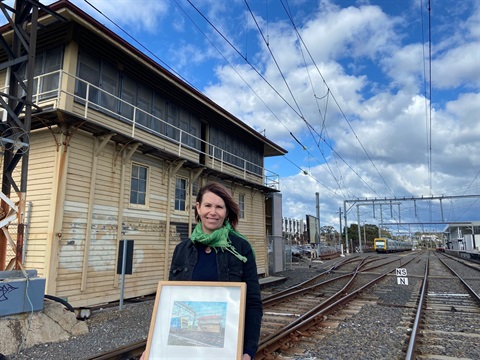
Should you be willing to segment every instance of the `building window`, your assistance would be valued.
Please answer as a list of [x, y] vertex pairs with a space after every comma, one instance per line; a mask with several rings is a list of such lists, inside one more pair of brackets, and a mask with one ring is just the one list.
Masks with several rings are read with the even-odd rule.
[[260, 146], [255, 146], [255, 144], [249, 143], [248, 144], [237, 138], [232, 137], [220, 129], [214, 127], [210, 127], [209, 132], [209, 141], [211, 145], [208, 151], [209, 155], [221, 161], [223, 161], [258, 175], [261, 175], [263, 170], [263, 148]]
[[245, 217], [245, 195], [243, 194], [239, 194], [239, 198], [238, 202], [240, 213], [239, 212], [239, 217], [240, 219], [244, 219]]
[[130, 204], [135, 205], [146, 206], [148, 177], [148, 168], [137, 164], [132, 164], [131, 184], [130, 197]]
[[186, 209], [186, 204], [187, 184], [187, 180], [184, 178], [178, 177], [176, 178], [175, 193], [175, 210], [181, 211], [185, 211]]
[[[119, 117], [125, 121], [134, 121], [145, 130], [153, 130], [159, 134], [165, 135], [171, 139], [182, 142], [182, 144], [201, 151], [201, 121], [186, 109], [171, 102], [167, 102], [163, 96], [151, 86], [145, 85], [140, 81], [95, 56], [81, 52], [78, 59], [77, 74], [79, 78], [76, 82], [75, 94], [78, 102], [85, 103], [88, 86], [89, 92], [89, 105], [112, 116]], [[45, 71], [52, 71], [60, 68], [62, 52], [49, 54], [44, 65]], [[36, 72], [44, 71], [40, 62], [36, 67]], [[55, 73], [56, 78], [50, 79], [50, 83], [56, 80], [57, 88], [59, 74]], [[183, 132], [180, 140], [180, 128]], [[52, 85], [47, 85], [53, 89]], [[56, 94], [52, 92], [52, 96]]]
[[78, 61], [78, 68], [77, 73], [79, 78], [84, 81], [76, 80], [76, 89], [75, 94], [79, 96], [82, 101], [86, 100], [87, 92], [87, 83], [94, 85], [89, 88], [88, 100], [93, 102], [96, 104], [98, 101], [98, 89], [95, 87], [98, 87], [100, 82], [100, 61], [97, 59], [86, 54], [80, 53]]
[[[34, 101], [50, 98], [56, 96], [59, 83], [59, 71], [62, 67], [63, 57], [63, 48], [56, 48], [51, 50], [36, 53], [34, 71], [33, 95], [38, 95], [39, 97], [34, 99]], [[26, 73], [26, 65], [19, 70], [20, 77], [25, 81]], [[20, 96], [25, 96], [25, 91], [22, 87], [20, 90]], [[36, 77], [41, 76], [40, 79]]]

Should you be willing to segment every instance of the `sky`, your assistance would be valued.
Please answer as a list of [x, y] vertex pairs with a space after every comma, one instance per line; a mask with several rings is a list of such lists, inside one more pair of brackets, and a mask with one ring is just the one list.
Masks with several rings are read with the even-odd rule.
[[[247, 124], [288, 151], [287, 155], [265, 159], [265, 168], [279, 175], [283, 217], [304, 220], [307, 214], [317, 215], [317, 192], [321, 226], [339, 227], [339, 212], [347, 211], [347, 221], [371, 224], [409, 222], [413, 225], [391, 225], [393, 232], [420, 231], [440, 231], [445, 227], [437, 222], [480, 221], [480, 27], [479, 2], [475, 0], [454, 1], [448, 0], [231, 0], [70, 0], [76, 5]], [[425, 197], [417, 201], [387, 201], [381, 206], [360, 205], [355, 199], [408, 199]], [[42, 0], [45, 6], [54, 2]]]

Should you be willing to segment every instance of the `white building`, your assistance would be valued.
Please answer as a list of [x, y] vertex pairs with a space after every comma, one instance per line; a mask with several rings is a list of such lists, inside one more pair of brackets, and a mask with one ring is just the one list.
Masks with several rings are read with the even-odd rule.
[[447, 249], [457, 250], [461, 250], [470, 251], [475, 250], [480, 251], [480, 221], [475, 221], [473, 222], [469, 222], [447, 225], [444, 230], [445, 238], [445, 244]]

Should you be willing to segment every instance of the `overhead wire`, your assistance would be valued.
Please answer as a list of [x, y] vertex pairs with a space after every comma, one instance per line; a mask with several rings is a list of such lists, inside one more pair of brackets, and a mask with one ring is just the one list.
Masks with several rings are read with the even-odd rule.
[[285, 156], [284, 157], [284, 158], [296, 167], [302, 171], [302, 174], [308, 176], [318, 183], [318, 184], [322, 186], [327, 190], [336, 196], [337, 196], [342, 199], [344, 199], [344, 197], [339, 195], [335, 190], [333, 190], [329, 187], [322, 183], [315, 177], [311, 175], [311, 173], [303, 169]]
[[[233, 65], [210, 39], [200, 28], [187, 13], [183, 8], [180, 3], [174, 0], [176, 4], [198, 30], [216, 50], [223, 58], [228, 65], [233, 69], [240, 78], [249, 88], [270, 112], [280, 123], [288, 132], [293, 139], [300, 145], [302, 149], [306, 151], [311, 155], [305, 145], [303, 145], [299, 139], [288, 129], [284, 123], [266, 103], [262, 98], [251, 86], [237, 70], [234, 65]], [[294, 165], [298, 168], [305, 174], [309, 174], [307, 172], [297, 165]], [[287, 160], [293, 164], [293, 162], [284, 156]]]
[[421, 28], [422, 44], [422, 48], [423, 78], [424, 92], [425, 114], [425, 131], [426, 141], [427, 163], [428, 170], [430, 167], [429, 145], [430, 141], [429, 137], [428, 124], [428, 99], [427, 84], [426, 63], [425, 58], [426, 60], [425, 47], [424, 19], [423, 6], [423, 0], [419, 0], [420, 2], [420, 10]]
[[[303, 114], [300, 106], [297, 101], [279, 64], [271, 48], [268, 40], [261, 29], [256, 18], [251, 9], [247, 1], [248, 0], [243, 0], [263, 40], [286, 86], [294, 102], [297, 107], [300, 117], [307, 125], [307, 127], [311, 135], [318, 147], [319, 147], [315, 137], [312, 132], [313, 127], [311, 125], [305, 118]], [[319, 148], [325, 162], [320, 162], [316, 157], [312, 155], [313, 158], [321, 165], [326, 167], [337, 183], [339, 186], [339, 184], [335, 176], [331, 170], [330, 166], [323, 152]], [[311, 79], [308, 73], [308, 68], [305, 61], [305, 65], [309, 79]], [[300, 143], [296, 137], [291, 133], [291, 134], [298, 143]], [[313, 89], [313, 83], [312, 86]]]
[[[304, 53], [300, 45], [299, 49], [304, 65], [309, 82], [321, 120], [321, 124], [320, 136], [324, 131], [328, 138], [328, 132], [326, 126], [326, 118], [328, 106], [328, 101], [330, 90], [327, 86], [326, 94], [320, 97], [317, 96], [315, 88]], [[325, 155], [325, 154], [320, 146], [320, 142], [313, 136], [312, 136], [322, 156], [329, 171], [333, 178], [336, 182], [340, 190], [342, 189], [342, 184], [341, 182], [334, 173]], [[319, 100], [322, 100], [325, 99], [325, 110], [322, 114], [322, 110], [320, 107]], [[287, 2], [288, 9], [284, 7], [285, 10], [290, 18], [292, 18], [290, 13], [291, 11], [289, 7]], [[333, 158], [338, 169], [337, 157], [334, 156]], [[300, 44], [300, 39], [297, 31], [295, 33], [298, 41]]]
[[[215, 26], [190, 0], [187, 0], [188, 2], [227, 43], [238, 53], [243, 60], [247, 62], [250, 66], [269, 86], [297, 115], [307, 123], [310, 129], [312, 129], [311, 125], [306, 121], [295, 99], [298, 110], [295, 109], [273, 86], [245, 56], [242, 55], [238, 50]], [[116, 27], [130, 38], [142, 48], [153, 56], [181, 79], [193, 87], [194, 87], [177, 72], [165, 62], [140, 42], [131, 35], [124, 29], [99, 9], [92, 4], [87, 0], [83, 1], [108, 20]], [[301, 145], [303, 149], [307, 148], [296, 138], [290, 130], [289, 132], [295, 141]], [[374, 191], [366, 181], [362, 181], [368, 186]], [[359, 173], [355, 172], [356, 175], [360, 177]], [[314, 158], [313, 154], [309, 154]], [[273, 114], [275, 113], [269, 109]], [[293, 93], [290, 91], [293, 97]]]
[[[298, 108], [298, 113], [296, 110], [295, 112], [305, 123], [313, 137], [312, 131], [316, 133], [334, 153], [336, 153], [335, 149], [329, 144], [326, 141], [305, 118], [302, 113], [301, 109], [298, 104], [289, 86], [283, 73], [280, 68], [270, 47], [271, 46], [267, 46], [272, 57], [294, 101]], [[344, 162], [362, 181], [373, 192], [378, 195], [375, 189], [373, 189], [369, 183], [363, 179], [359, 173], [353, 170], [353, 168], [342, 158], [341, 158]], [[248, 4], [247, 0], [244, 0], [251, 14], [265, 43], [265, 38]], [[296, 33], [302, 41], [306, 49], [312, 60], [313, 58], [308, 50], [295, 26]], [[336, 103], [345, 119], [346, 118], [337, 101]], [[363, 146], [356, 135], [352, 127], [352, 131], [353, 131], [357, 139], [363, 148]], [[381, 174], [380, 175], [391, 192], [391, 190]], [[328, 87], [325, 80], [319, 71], [326, 86]], [[367, 152], [367, 155], [372, 162], [373, 162], [370, 157]], [[315, 65], [318, 71], [318, 67]], [[288, 12], [287, 10], [287, 15], [289, 15]], [[228, 43], [233, 46], [230, 42]], [[291, 19], [292, 23], [294, 21]], [[286, 101], [283, 97], [282, 99]], [[290, 106], [292, 109], [294, 107]], [[364, 149], [365, 153], [367, 151]], [[374, 164], [375, 169], [377, 169]]]
[[[393, 190], [390, 187], [380, 172], [367, 151], [358, 137], [350, 122], [346, 116], [336, 98], [330, 89], [323, 75], [317, 65], [314, 59], [299, 32], [292, 17], [285, 7], [283, 0], [280, 1], [291, 23], [301, 42], [305, 48], [312, 62], [317, 70], [325, 85], [330, 92], [330, 95], [335, 102], [342, 116], [345, 120], [364, 152], [378, 174], [389, 191], [394, 194]], [[326, 142], [324, 138], [318, 134], [322, 140]], [[378, 193], [372, 189], [376, 194]]]
[[194, 4], [190, 0], [186, 0], [199, 14], [227, 43], [237, 53], [265, 82], [298, 116], [302, 116], [298, 112], [283, 96], [264, 76], [238, 49], [226, 37]]
[[[262, 79], [299, 117], [305, 120], [301, 113], [301, 109], [295, 99], [294, 101], [298, 108], [298, 110], [295, 109], [280, 93], [246, 57], [242, 55], [240, 51], [236, 47], [207, 17], [189, 0], [187, 0], [188, 2], [199, 14], [226, 42], [239, 55]], [[296, 138], [290, 130], [289, 133], [299, 145], [301, 145], [302, 149], [308, 151], [306, 147]], [[289, 87], [287, 82], [287, 88], [289, 89], [293, 99], [295, 98]], [[313, 154], [309, 153], [310, 155], [318, 161]], [[272, 113], [274, 112], [271, 109], [267, 107]], [[367, 182], [364, 183], [368, 186], [370, 185]], [[266, 38], [262, 35], [265, 42]], [[206, 37], [205, 33], [201, 32], [205, 35]], [[265, 104], [263, 100], [261, 101]], [[274, 116], [278, 119], [276, 115]], [[286, 81], [285, 76], [284, 79]]]
[[428, 25], [429, 47], [429, 60], [428, 58], [429, 64], [429, 141], [429, 164], [428, 168], [429, 174], [429, 186], [431, 193], [433, 192], [432, 185], [432, 162], [433, 164], [432, 155], [433, 157], [432, 150], [432, 140], [433, 142], [432, 135], [432, 42], [431, 19], [431, 7], [430, 0], [428, 0]]
[[[305, 150], [308, 150], [289, 129], [285, 125], [281, 120], [248, 83], [240, 74], [236, 69], [226, 58], [223, 54], [197, 25], [176, 0], [174, 0], [177, 5], [182, 11], [213, 46], [217, 51], [239, 76], [250, 89], [260, 100], [264, 105], [272, 114], [285, 128], [298, 144]], [[124, 29], [99, 9], [92, 4], [88, 0], [84, 0], [89, 6], [109, 21], [116, 27], [158, 60], [173, 73], [191, 86], [195, 88], [195, 86], [191, 84], [165, 62], [140, 42], [131, 35]], [[240, 54], [236, 48], [223, 35], [191, 2], [187, 0], [200, 14], [224, 39], [231, 47], [237, 51], [240, 55], [264, 80], [276, 93], [276, 90], [248, 60]], [[282, 99], [281, 94], [277, 93]], [[288, 103], [284, 98], [283, 100], [288, 104]]]
[[[274, 88], [271, 84], [249, 60], [244, 56], [241, 53], [230, 40], [228, 40], [224, 34], [194, 5], [190, 0], [187, 0], [190, 4], [199, 14], [227, 43], [231, 47], [235, 50], [235, 51], [269, 86], [299, 117], [304, 119], [303, 115], [299, 106], [287, 82], [282, 72], [282, 76], [291, 95], [294, 100], [295, 104], [297, 105], [298, 111], [294, 109], [288, 101], [282, 96], [278, 90]], [[308, 150], [290, 130], [289, 133], [297, 143], [301, 146], [303, 150]], [[262, 32], [262, 37], [266, 43], [268, 43], [265, 37]], [[267, 108], [273, 114], [275, 113], [267, 106]], [[308, 153], [314, 158], [316, 158], [310, 152]], [[262, 98], [262, 104], [266, 105]], [[228, 61], [227, 63], [234, 68]], [[279, 120], [279, 119], [275, 114], [274, 116]], [[250, 85], [249, 88], [253, 90]], [[202, 31], [202, 34], [206, 35]], [[282, 121], [282, 125], [285, 126]], [[190, 21], [192, 19], [189, 17]], [[266, 47], [269, 48], [269, 45]], [[177, 5], [179, 5], [177, 1]], [[257, 96], [261, 99], [258, 95]]]
[[253, 21], [254, 21], [261, 36], [264, 41], [269, 52], [282, 78], [285, 85], [297, 108], [299, 116], [305, 121], [306, 121], [303, 114], [301, 109], [287, 81], [285, 76], [278, 63], [276, 58], [271, 49], [269, 42], [265, 37], [249, 5], [248, 4], [247, 0], [243, 0], [252, 17]]
[[197, 29], [207, 40], [224, 60], [235, 72], [239, 77], [252, 92], [263, 104], [272, 114], [279, 122], [304, 149], [305, 147], [291, 132], [284, 123], [271, 109], [265, 102], [262, 98], [252, 87], [239, 72], [232, 63], [228, 60], [224, 54], [210, 39], [200, 28], [195, 22], [188, 14], [178, 1], [174, 0], [175, 3], [178, 7], [183, 13], [192, 23]]

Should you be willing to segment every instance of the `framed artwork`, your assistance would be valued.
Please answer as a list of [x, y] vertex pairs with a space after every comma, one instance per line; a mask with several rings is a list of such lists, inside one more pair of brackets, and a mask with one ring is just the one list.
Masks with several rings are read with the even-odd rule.
[[243, 340], [246, 288], [246, 284], [241, 282], [198, 282], [176, 281], [159, 281], [144, 357], [149, 360], [200, 360], [207, 359], [238, 360], [243, 357]]

